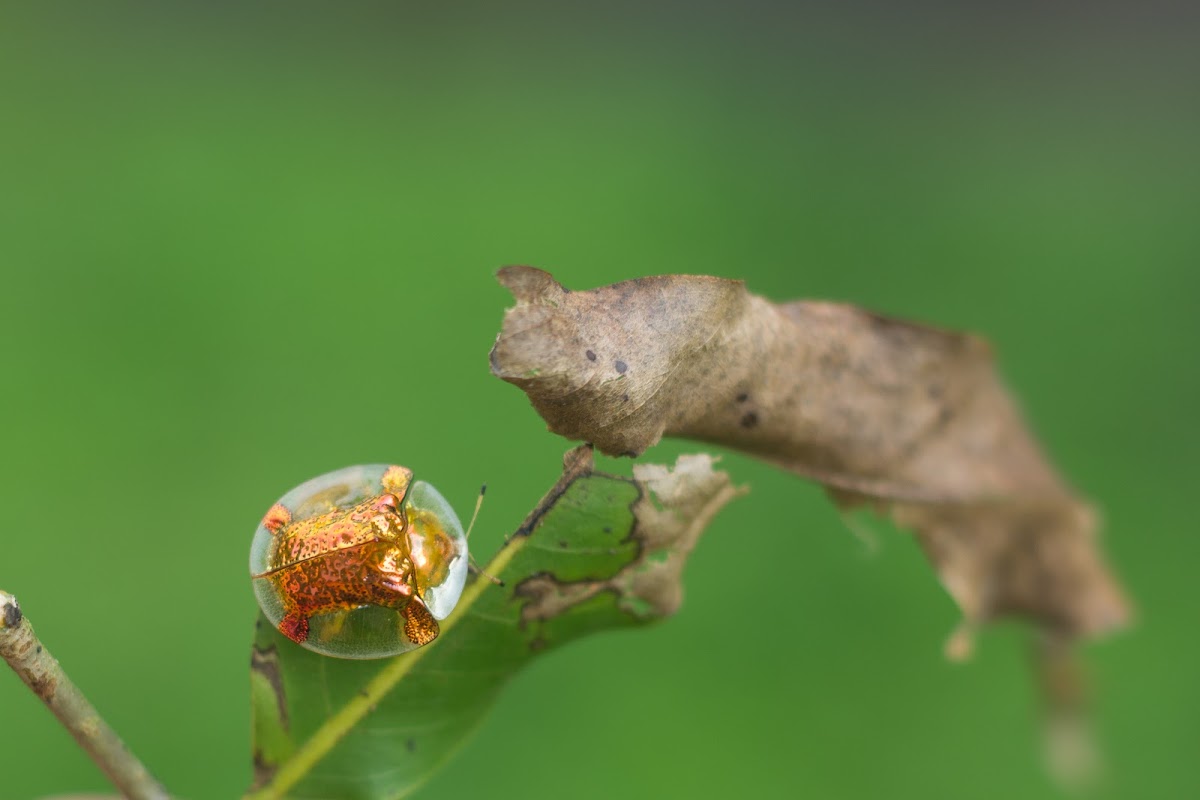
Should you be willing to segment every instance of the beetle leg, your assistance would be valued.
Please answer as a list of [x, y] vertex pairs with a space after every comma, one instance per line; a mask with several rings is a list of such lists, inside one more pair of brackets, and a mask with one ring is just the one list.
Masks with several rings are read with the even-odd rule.
[[424, 604], [417, 598], [412, 598], [400, 612], [405, 619], [403, 631], [409, 641], [418, 646], [424, 646], [436, 639], [440, 632], [440, 626]]
[[381, 485], [385, 491], [396, 495], [402, 500], [407, 492], [413, 476], [412, 470], [404, 467], [395, 465], [389, 466], [381, 478]]
[[262, 521], [263, 527], [275, 534], [277, 534], [292, 521], [291, 511], [281, 503], [276, 503], [267, 512]]
[[293, 611], [285, 615], [279, 622], [278, 629], [286, 636], [293, 641], [300, 644], [304, 643], [308, 639], [309, 622], [307, 617], [297, 612]]

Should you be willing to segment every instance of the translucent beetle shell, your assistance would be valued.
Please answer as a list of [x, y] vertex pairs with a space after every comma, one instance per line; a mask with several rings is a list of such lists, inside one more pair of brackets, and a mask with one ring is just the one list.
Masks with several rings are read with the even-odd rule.
[[267, 618], [286, 636], [310, 650], [330, 656], [365, 659], [390, 656], [428, 644], [439, 634], [438, 621], [449, 615], [461, 596], [468, 570], [468, 545], [459, 520], [451, 506], [431, 484], [412, 480], [412, 470], [396, 465], [361, 465], [338, 470], [307, 481], [284, 495], [267, 513], [255, 532], [250, 554], [250, 571], [257, 600]]

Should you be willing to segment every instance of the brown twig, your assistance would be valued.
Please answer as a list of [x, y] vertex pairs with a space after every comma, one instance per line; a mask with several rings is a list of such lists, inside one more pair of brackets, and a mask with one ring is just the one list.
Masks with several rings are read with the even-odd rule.
[[0, 654], [25, 683], [46, 705], [119, 790], [127, 797], [135, 800], [168, 798], [168, 793], [127, 748], [115, 732], [103, 719], [82, 693], [69, 679], [58, 662], [38, 640], [29, 622], [24, 616], [15, 597], [0, 590]]

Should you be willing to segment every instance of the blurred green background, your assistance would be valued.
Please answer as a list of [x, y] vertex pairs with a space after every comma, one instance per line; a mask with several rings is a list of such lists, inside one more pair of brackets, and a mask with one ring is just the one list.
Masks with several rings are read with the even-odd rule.
[[[0, 15], [0, 413], [3, 427], [0, 587], [17, 594], [44, 641], [150, 768], [181, 798], [234, 798], [249, 783], [247, 667], [254, 604], [245, 567], [250, 534], [267, 505], [300, 480], [353, 462], [402, 461], [467, 510], [481, 481], [491, 488], [473, 546], [487, 555], [555, 480], [567, 442], [548, 434], [519, 391], [489, 376], [487, 354], [509, 299], [491, 275], [503, 263], [534, 263], [579, 289], [652, 273], [693, 272], [738, 277], [771, 299], [830, 298], [985, 334], [1058, 464], [1106, 513], [1105, 543], [1140, 610], [1135, 629], [1087, 649], [1111, 797], [1197, 797], [1200, 705], [1195, 501], [1200, 290], [1200, 71], [1195, 14], [1142, 6], [1122, 12], [886, 5], [794, 6], [766, 3], [557, 6], [276, 4], [6, 4]], [[1023, 630], [1004, 625], [986, 634], [969, 666], [946, 664], [940, 648], [958, 615], [908, 536], [886, 532], [882, 554], [870, 559], [817, 488], [732, 453], [723, 464], [754, 491], [718, 519], [692, 560], [683, 612], [650, 631], [596, 637], [543, 658], [511, 685], [478, 734], [423, 796], [560, 797], [1057, 797], [1042, 767]], [[8, 670], [0, 674], [3, 798], [105, 788], [103, 777]], [[730, 571], [753, 585], [754, 606], [729, 601]], [[670, 441], [644, 457], [661, 461], [697, 446]]]

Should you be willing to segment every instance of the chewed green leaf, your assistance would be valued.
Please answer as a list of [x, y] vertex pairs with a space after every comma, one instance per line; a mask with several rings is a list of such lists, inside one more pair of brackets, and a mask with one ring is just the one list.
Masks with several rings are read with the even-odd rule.
[[291, 755], [295, 748], [289, 732], [288, 711], [283, 701], [286, 695], [283, 689], [277, 648], [274, 642], [276, 630], [260, 617], [251, 659], [251, 703], [253, 726], [255, 773], [257, 777], [269, 777], [279, 765]]
[[567, 454], [563, 477], [484, 570], [504, 581], [503, 587], [478, 578], [468, 585], [457, 608], [442, 624], [441, 636], [425, 647], [382, 661], [353, 661], [323, 657], [295, 645], [261, 618], [252, 656], [252, 707], [254, 718], [255, 797], [395, 799], [412, 793], [446, 763], [478, 726], [506, 681], [540, 653], [595, 631], [643, 625], [671, 614], [680, 603], [682, 570], [688, 554], [711, 517], [739, 492], [725, 473], [713, 471], [709, 455], [683, 456], [674, 468], [636, 467], [634, 479], [593, 472], [590, 448], [578, 448]]

